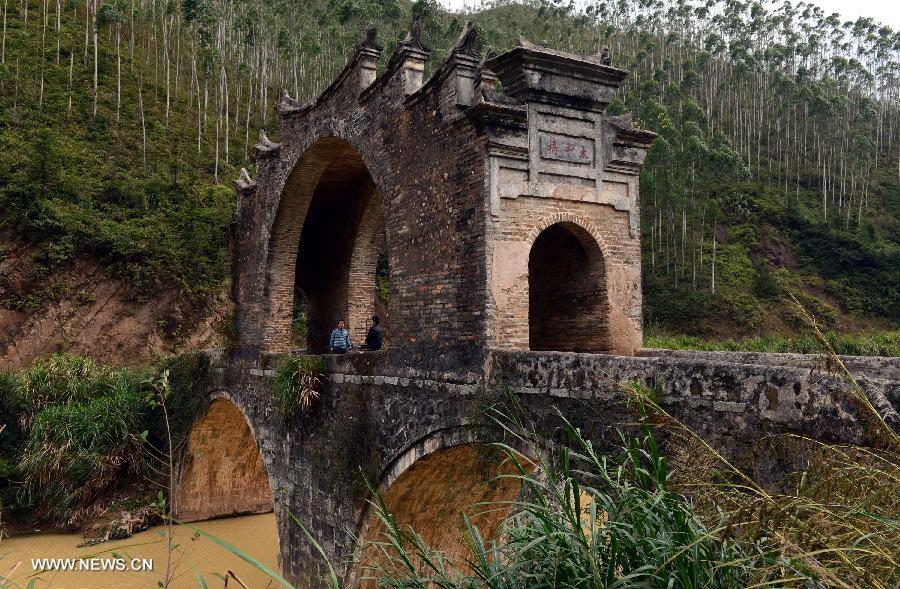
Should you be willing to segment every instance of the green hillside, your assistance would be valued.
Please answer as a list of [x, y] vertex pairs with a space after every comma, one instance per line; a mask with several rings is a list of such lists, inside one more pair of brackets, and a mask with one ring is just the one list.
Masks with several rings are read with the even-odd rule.
[[547, 0], [483, 5], [470, 14], [449, 14], [427, 0], [409, 4], [391, 0], [270, 0], [253, 4], [228, 0], [88, 0], [86, 5], [71, 1], [12, 0], [4, 3], [0, 91], [0, 233], [33, 244], [26, 282], [5, 290], [3, 306], [37, 312], [50, 300], [78, 295], [56, 286], [54, 275], [77, 257], [93, 256], [139, 300], [149, 300], [166, 290], [178, 290], [198, 311], [227, 282], [228, 258], [223, 234], [234, 207], [232, 183], [241, 165], [253, 169], [248, 157], [260, 126], [274, 134], [274, 103], [284, 90], [303, 100], [316, 96], [342, 66], [363, 25], [375, 22], [388, 54], [415, 14], [423, 18], [434, 65], [444, 56], [467, 18], [479, 25], [481, 47], [501, 51], [514, 45], [517, 35], [564, 50], [592, 54], [609, 45], [614, 64], [634, 72], [609, 111], [634, 113], [637, 123], [659, 133], [641, 178], [645, 314], [648, 332], [738, 338], [766, 333], [793, 334], [801, 325], [784, 295], [790, 289], [825, 328], [848, 332], [898, 329], [900, 316], [900, 34], [867, 19], [845, 24], [806, 3], [768, 11], [756, 2], [598, 2], [579, 13], [569, 5]]

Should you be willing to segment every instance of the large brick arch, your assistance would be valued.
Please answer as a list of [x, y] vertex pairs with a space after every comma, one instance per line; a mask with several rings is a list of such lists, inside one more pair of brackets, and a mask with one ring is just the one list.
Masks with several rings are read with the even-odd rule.
[[[467, 516], [487, 542], [496, 537], [515, 500], [521, 495], [521, 484], [513, 476], [518, 472], [498, 449], [476, 441], [471, 430], [460, 428], [436, 432], [415, 444], [394, 460], [382, 477], [379, 489], [388, 510], [401, 528], [412, 527], [430, 547], [454, 559], [467, 556], [463, 515]], [[384, 527], [371, 505], [362, 516], [358, 536], [360, 542], [356, 561], [351, 572], [351, 584], [362, 581], [379, 555], [368, 543], [383, 541]], [[375, 587], [370, 579], [359, 583], [363, 587]], [[497, 508], [498, 504], [506, 504], [507, 508]]]
[[246, 416], [225, 391], [217, 391], [210, 396], [212, 400], [207, 410], [192, 427], [182, 459], [179, 465], [173, 506], [176, 517], [183, 521], [196, 521], [231, 515], [269, 512], [274, 510], [267, 469]]
[[374, 289], [378, 239], [385, 231], [385, 208], [382, 193], [361, 154], [348, 140], [328, 135], [316, 140], [298, 159], [283, 185], [270, 235], [265, 276], [265, 298], [268, 302], [268, 318], [265, 336], [267, 350], [281, 353], [296, 347], [292, 330], [295, 290], [302, 291], [307, 298], [310, 308], [307, 348], [314, 352], [326, 351], [328, 334], [338, 319], [345, 319], [357, 341], [364, 335], [365, 320], [374, 310]]
[[570, 215], [555, 215], [529, 238], [528, 285], [529, 348], [533, 351], [557, 351], [604, 352], [610, 350], [609, 321], [609, 305], [607, 293], [606, 267], [599, 234], [590, 224]]

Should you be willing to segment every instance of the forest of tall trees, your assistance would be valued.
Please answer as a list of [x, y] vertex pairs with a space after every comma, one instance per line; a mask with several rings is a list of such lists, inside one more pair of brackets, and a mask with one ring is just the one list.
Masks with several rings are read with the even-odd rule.
[[507, 50], [520, 34], [533, 42], [588, 55], [609, 46], [614, 65], [632, 71], [610, 111], [635, 113], [636, 123], [659, 133], [641, 180], [646, 313], [649, 326], [716, 335], [724, 324], [727, 334], [792, 327], [792, 318], [777, 304], [786, 287], [798, 293], [825, 324], [839, 325], [845, 313], [896, 326], [900, 318], [900, 33], [865, 17], [848, 23], [810, 3], [769, 5], [754, 1], [622, 0], [574, 4], [551, 0], [486, 2], [451, 14], [432, 0], [259, 0], [4, 0], [0, 61], [0, 199], [5, 223], [42, 245], [40, 265], [47, 274], [73, 256], [88, 253], [108, 260], [112, 273], [132, 279], [138, 297], [173, 281], [198, 301], [221, 285], [227, 266], [221, 227], [229, 221], [233, 204], [230, 186], [239, 166], [247, 166], [260, 126], [275, 134], [274, 103], [285, 92], [304, 101], [317, 96], [340, 70], [363, 26], [375, 22], [388, 56], [414, 16], [422, 17], [434, 64], [440, 61], [467, 19], [477, 23], [481, 49]]

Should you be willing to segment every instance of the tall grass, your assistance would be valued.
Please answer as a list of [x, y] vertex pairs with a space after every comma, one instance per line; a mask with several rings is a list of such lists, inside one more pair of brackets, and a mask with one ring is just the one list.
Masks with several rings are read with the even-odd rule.
[[145, 459], [141, 449], [142, 441], [137, 435], [144, 411], [143, 396], [131, 390], [115, 389], [104, 396], [78, 401], [72, 401], [65, 405], [49, 405], [35, 415], [19, 464], [26, 489], [34, 496], [44, 521], [67, 522], [78, 507], [90, 505], [97, 499], [120, 487], [124, 481], [142, 475], [145, 470]]
[[156, 400], [158, 383], [153, 369], [137, 370], [100, 365], [90, 359], [68, 354], [58, 354], [41, 359], [17, 373], [0, 373], [0, 423], [6, 424], [6, 431], [0, 434], [0, 494], [5, 512], [31, 525], [76, 526], [100, 509], [116, 494], [132, 491], [143, 496], [150, 485], [163, 485], [171, 470], [165, 467], [164, 454], [171, 449], [176, 456], [185, 443], [192, 421], [209, 404], [203, 392], [209, 361], [203, 354], [187, 354], [165, 360], [157, 369], [167, 375], [166, 385], [168, 414]]
[[[560, 449], [554, 458], [540, 461], [539, 476], [532, 476], [533, 464], [527, 455], [506, 444], [497, 444], [520, 473], [514, 476], [524, 487], [521, 498], [512, 502], [512, 511], [496, 540], [487, 542], [478, 528], [466, 520], [466, 557], [456, 561], [429, 548], [415, 530], [401, 526], [387, 511], [382, 501], [375, 502], [385, 531], [373, 544], [380, 554], [368, 574], [382, 587], [410, 588], [443, 587], [449, 589], [477, 588], [600, 587], [639, 587], [669, 589], [693, 587], [726, 588], [746, 586], [768, 556], [762, 551], [723, 538], [721, 525], [711, 528], [695, 515], [689, 501], [669, 486], [669, 466], [649, 432], [634, 440], [624, 441], [619, 456], [611, 458], [597, 452], [576, 428], [566, 428], [574, 444]], [[516, 433], [518, 439], [537, 451], [533, 435]], [[492, 504], [481, 508], [494, 510], [504, 505]]]
[[138, 435], [141, 431], [145, 410], [140, 373], [98, 365], [89, 359], [61, 353], [38, 361], [14, 377], [4, 393], [16, 399], [12, 404], [20, 409], [17, 425], [23, 438], [16, 460], [16, 474], [21, 482], [17, 502], [35, 507], [33, 513], [41, 522], [62, 525], [77, 523], [83, 508], [121, 486], [122, 482], [143, 475], [146, 464]]

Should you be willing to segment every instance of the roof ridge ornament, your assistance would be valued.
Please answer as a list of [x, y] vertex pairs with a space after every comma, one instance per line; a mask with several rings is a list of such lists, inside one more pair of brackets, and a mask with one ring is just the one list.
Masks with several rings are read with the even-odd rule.
[[255, 153], [256, 157], [259, 157], [276, 154], [280, 148], [280, 144], [273, 142], [267, 137], [264, 129], [260, 128], [259, 133], [259, 141], [255, 147]]
[[257, 187], [257, 183], [250, 177], [246, 168], [242, 167], [238, 177], [235, 182], [236, 189], [240, 192], [245, 193], [249, 193], [255, 191]]
[[300, 112], [306, 110], [310, 107], [309, 103], [304, 103], [291, 97], [286, 89], [285, 89], [281, 98], [277, 104], [276, 107], [279, 114], [283, 115]]
[[419, 15], [413, 19], [408, 32], [401, 44], [402, 47], [417, 50], [424, 53], [430, 53], [431, 49], [425, 45], [422, 39], [422, 26], [421, 17]]
[[382, 48], [377, 42], [377, 29], [371, 22], [364, 30], [355, 46], [359, 49], [369, 49], [381, 52]]
[[477, 87], [480, 91], [477, 94], [480, 99], [489, 98], [484, 95], [488, 92], [493, 94], [496, 93], [499, 79], [495, 73], [486, 64], [486, 62], [496, 57], [497, 53], [489, 46], [485, 54], [480, 61], [478, 67], [478, 71], [475, 82]]
[[472, 21], [467, 21], [454, 46], [453, 53], [468, 56], [476, 59], [480, 56], [475, 48], [478, 33], [477, 28]]
[[260, 127], [259, 134], [259, 143], [269, 148], [276, 148], [280, 145], [271, 141], [267, 136], [264, 129]]
[[600, 65], [611, 66], [611, 61], [610, 48], [607, 46], [602, 47], [598, 57]]

